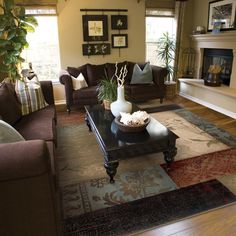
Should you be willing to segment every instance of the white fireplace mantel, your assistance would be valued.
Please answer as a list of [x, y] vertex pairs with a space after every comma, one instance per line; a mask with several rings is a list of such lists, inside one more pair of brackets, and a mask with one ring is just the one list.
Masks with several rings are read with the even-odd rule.
[[214, 34], [210, 33], [204, 34], [194, 35], [190, 36], [192, 37], [193, 45], [196, 51], [196, 59], [195, 78], [200, 79], [201, 79], [204, 49], [207, 48], [228, 49], [232, 49], [233, 51], [233, 57], [234, 57], [233, 61], [231, 77], [230, 84], [229, 88], [236, 88], [236, 32], [220, 32], [222, 33]]
[[[184, 97], [208, 107], [236, 119], [236, 106], [235, 108], [236, 100], [236, 32], [230, 31], [232, 32], [222, 32], [218, 34], [213, 34], [211, 33], [195, 35], [191, 36], [193, 45], [196, 51], [196, 58], [195, 79], [179, 79], [180, 86], [179, 87], [179, 94]], [[223, 85], [219, 87], [210, 87], [204, 85], [204, 80], [201, 78], [202, 74], [202, 68], [204, 52], [204, 48], [233, 49], [233, 60], [232, 71], [231, 75], [230, 86]]]

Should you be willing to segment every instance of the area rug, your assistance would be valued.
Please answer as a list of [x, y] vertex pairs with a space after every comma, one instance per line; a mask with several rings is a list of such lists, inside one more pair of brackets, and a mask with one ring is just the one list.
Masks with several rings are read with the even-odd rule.
[[[102, 178], [107, 176], [103, 166], [103, 156], [94, 134], [88, 131], [87, 125], [83, 124], [58, 127], [57, 131], [58, 135], [58, 141], [57, 156], [60, 173], [60, 185], [65, 185], [86, 181], [90, 179]], [[155, 113], [151, 115], [169, 128], [179, 136], [177, 140], [177, 154], [174, 160], [180, 160], [213, 152], [227, 149], [232, 146], [235, 139], [234, 145], [236, 142], [236, 138], [215, 127], [215, 131], [217, 134], [217, 138], [207, 133], [208, 132], [201, 129], [205, 127], [203, 121], [201, 121], [201, 126], [195, 125], [185, 119], [176, 113], [176, 111], [170, 111]], [[141, 170], [149, 167], [164, 163], [163, 154], [161, 153], [138, 157], [121, 162], [118, 170], [118, 174], [122, 172]]]
[[[236, 149], [228, 149], [230, 150], [225, 150], [207, 154], [192, 158], [173, 162], [171, 168], [168, 172], [168, 174], [176, 184], [180, 187], [184, 187], [192, 185], [197, 183], [202, 182], [222, 176], [232, 174], [236, 174]], [[166, 170], [166, 163], [161, 166]]]
[[152, 107], [143, 108], [142, 110], [146, 111], [148, 113], [153, 113], [158, 112], [169, 111], [173, 110], [182, 109], [182, 107], [176, 104], [167, 104], [169, 105], [165, 105]]
[[162, 193], [177, 189], [176, 185], [161, 167], [158, 165], [154, 167], [150, 167], [144, 170], [126, 172], [116, 176], [114, 184], [110, 184], [109, 180], [110, 179], [106, 177], [98, 179], [93, 179], [86, 182], [81, 182], [74, 184], [61, 187], [62, 197], [63, 203], [63, 214], [65, 218], [76, 216], [83, 214], [87, 212], [91, 212], [96, 210], [120, 204]]
[[216, 180], [212, 180], [204, 183], [199, 183], [199, 184], [169, 192], [122, 204], [96, 211], [84, 214], [78, 217], [66, 219], [64, 223], [64, 236], [91, 235], [126, 235], [139, 232], [149, 228], [159, 226], [168, 222], [171, 222], [191, 216], [214, 209], [224, 206], [232, 204], [236, 202], [236, 197], [226, 188], [222, 184]]
[[[83, 221], [87, 221], [86, 214], [92, 217], [95, 212], [101, 211], [103, 215], [112, 210], [108, 210], [109, 208], [118, 207], [137, 201], [144, 201], [151, 196], [156, 197], [166, 193], [167, 195], [179, 190], [169, 190], [177, 188], [167, 175], [159, 168], [159, 164], [164, 164], [163, 153], [140, 156], [136, 158], [128, 159], [120, 163], [117, 174], [114, 179], [117, 181], [117, 189], [113, 186], [107, 186], [108, 177], [103, 166], [103, 157], [94, 134], [88, 131], [87, 127], [84, 123], [76, 124], [58, 127], [58, 142], [57, 155], [60, 174], [59, 175], [59, 181], [63, 202], [64, 216], [67, 233]], [[177, 144], [178, 151], [175, 160], [187, 160], [192, 157], [199, 156], [228, 149], [236, 144], [236, 138], [224, 131], [194, 116], [191, 112], [187, 112], [183, 109], [174, 110], [154, 113], [151, 115], [165, 125], [178, 135]], [[172, 218], [168, 217], [163, 221], [159, 219], [153, 224], [156, 226], [185, 216], [179, 215], [174, 210]], [[158, 186], [152, 176], [161, 180], [167, 179], [167, 181], [160, 181]], [[154, 175], [151, 167], [158, 170]], [[143, 179], [144, 174], [144, 170], [147, 170], [146, 178]], [[74, 234], [67, 235], [81, 235], [73, 230]], [[135, 223], [133, 229], [138, 230], [137, 225]], [[214, 172], [210, 177], [214, 179]], [[186, 216], [192, 215], [189, 211]], [[100, 218], [105, 221], [109, 218]], [[93, 190], [97, 188], [97, 192]], [[152, 215], [152, 212], [147, 213]], [[151, 227], [148, 223], [148, 228]]]

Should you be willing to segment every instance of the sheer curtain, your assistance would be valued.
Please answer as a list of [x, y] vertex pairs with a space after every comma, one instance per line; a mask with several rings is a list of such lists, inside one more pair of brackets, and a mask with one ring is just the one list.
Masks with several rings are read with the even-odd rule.
[[[175, 63], [174, 67], [176, 68], [180, 68], [181, 58], [181, 54], [180, 52], [183, 40], [184, 21], [185, 10], [186, 6], [186, 1], [177, 0], [175, 4], [175, 12], [176, 30], [176, 46], [175, 59]], [[179, 74], [179, 71], [177, 70], [176, 69], [173, 78], [173, 79], [175, 82]]]

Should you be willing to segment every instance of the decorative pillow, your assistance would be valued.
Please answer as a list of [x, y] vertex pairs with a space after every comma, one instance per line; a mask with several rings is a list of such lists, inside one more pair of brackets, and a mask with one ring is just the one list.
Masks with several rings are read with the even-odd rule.
[[76, 90], [86, 87], [88, 87], [88, 85], [82, 73], [81, 72], [77, 78], [76, 78], [73, 76], [71, 76], [72, 80], [73, 89]]
[[85, 64], [77, 68], [73, 67], [67, 67], [67, 70], [71, 76], [75, 77], [75, 78], [79, 76], [80, 73], [82, 73], [87, 83], [88, 83], [87, 74], [87, 64]]
[[87, 64], [87, 70], [88, 82], [89, 86], [94, 86], [98, 85], [100, 81], [105, 75], [105, 64], [97, 65], [95, 65]]
[[39, 110], [48, 106], [44, 98], [40, 83], [36, 77], [33, 78], [35, 79], [29, 80], [26, 77], [23, 81], [19, 80], [16, 80], [15, 89], [18, 99], [21, 105], [21, 107], [22, 115], [26, 115], [35, 111]]
[[142, 70], [138, 64], [135, 64], [134, 66], [133, 73], [131, 81], [131, 84], [149, 84], [153, 83], [152, 69], [150, 63], [147, 63]]
[[[21, 117], [22, 116], [21, 111], [20, 104], [19, 104], [15, 95], [13, 92], [15, 91], [9, 91], [10, 84], [3, 82], [4, 83], [0, 84], [0, 115], [4, 121], [5, 121], [12, 125], [13, 124], [17, 122]], [[12, 85], [13, 87], [15, 86], [13, 85]]]
[[21, 141], [25, 141], [25, 140], [20, 133], [19, 133], [10, 125], [2, 120], [0, 120], [0, 143], [8, 143]]

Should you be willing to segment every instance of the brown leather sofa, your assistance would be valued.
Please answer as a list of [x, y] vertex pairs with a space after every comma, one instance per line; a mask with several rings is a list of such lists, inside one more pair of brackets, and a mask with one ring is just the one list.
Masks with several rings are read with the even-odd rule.
[[62, 234], [58, 223], [60, 222], [59, 201], [57, 185], [56, 167], [54, 150], [56, 145], [56, 112], [54, 102], [52, 84], [50, 81], [42, 81], [41, 85], [46, 102], [50, 105], [45, 108], [22, 117], [19, 105], [16, 99], [13, 85], [4, 83], [0, 85], [0, 115], [2, 119], [13, 126], [26, 140], [17, 142], [0, 144], [0, 235], [45, 235], [49, 236]]
[[[94, 104], [98, 103], [98, 97], [97, 99], [99, 81], [105, 76], [107, 72], [108, 78], [112, 78], [115, 72], [115, 63], [107, 63], [105, 64], [97, 65], [85, 64], [77, 68], [73, 67], [67, 67], [67, 70], [61, 71], [59, 78], [60, 82], [65, 86], [66, 103], [68, 112], [70, 112], [72, 106], [75, 105], [79, 107], [85, 105]], [[118, 63], [118, 69], [127, 64], [128, 73], [125, 79], [125, 93], [129, 100], [133, 102], [144, 101], [159, 98], [162, 103], [163, 100], [165, 87], [164, 83], [164, 79], [168, 72], [167, 72], [166, 68], [151, 65], [152, 68], [153, 82], [152, 84], [130, 84], [135, 63], [126, 61], [124, 62]], [[81, 73], [82, 73], [88, 85], [88, 87], [77, 90], [73, 90], [72, 81], [71, 76], [77, 77]], [[140, 68], [144, 68], [145, 64], [139, 64]]]

